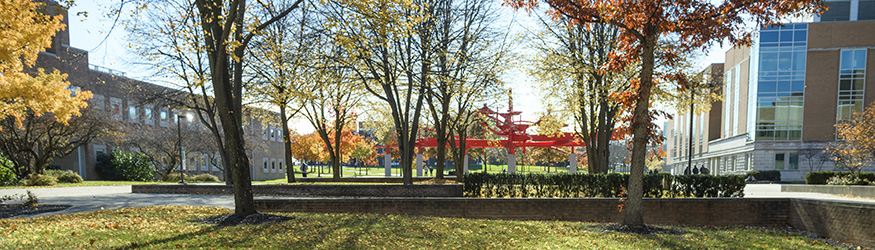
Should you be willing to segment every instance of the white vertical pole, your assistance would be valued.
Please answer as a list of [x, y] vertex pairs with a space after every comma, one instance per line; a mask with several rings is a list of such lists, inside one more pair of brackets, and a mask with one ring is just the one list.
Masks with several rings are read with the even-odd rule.
[[508, 156], [507, 165], [507, 173], [515, 173], [516, 171], [516, 163], [515, 154], [510, 154], [509, 152]]
[[416, 158], [416, 162], [417, 172], [416, 171], [417, 177], [421, 177], [422, 176], [423, 168], [423, 155], [421, 154], [417, 154]]
[[467, 174], [468, 173], [469, 165], [469, 157], [466, 153], [464, 156], [463, 169], [463, 174]]
[[390, 177], [391, 175], [391, 154], [385, 154], [384, 157], [385, 175], [386, 177]]
[[570, 174], [571, 173], [576, 173], [577, 167], [577, 160], [576, 153], [571, 153], [569, 157]]

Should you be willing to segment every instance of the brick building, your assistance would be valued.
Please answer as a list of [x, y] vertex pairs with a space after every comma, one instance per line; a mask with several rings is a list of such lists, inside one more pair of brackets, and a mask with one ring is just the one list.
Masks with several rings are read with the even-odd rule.
[[[875, 79], [875, 0], [828, 1], [829, 10], [822, 15], [794, 20], [783, 26], [774, 26], [759, 30], [751, 47], [735, 47], [726, 52], [723, 67], [722, 92], [724, 101], [714, 106], [711, 112], [695, 120], [693, 131], [689, 133], [689, 118], [681, 116], [667, 123], [669, 149], [667, 163], [675, 174], [683, 173], [688, 161], [689, 136], [694, 136], [693, 166], [707, 166], [713, 174], [740, 174], [755, 170], [780, 170], [783, 180], [794, 181], [803, 180], [806, 174], [813, 170], [835, 170], [835, 163], [821, 153], [825, 145], [836, 140], [835, 124], [875, 101], [875, 85], [869, 79]], [[865, 171], [873, 171], [871, 165]]]
[[[56, 69], [68, 75], [71, 89], [91, 91], [94, 95], [87, 108], [108, 116], [122, 128], [122, 134], [112, 138], [99, 138], [60, 159], [56, 160], [49, 166], [76, 171], [86, 180], [99, 180], [95, 167], [96, 155], [100, 152], [106, 153], [114, 149], [130, 151], [139, 151], [135, 143], [129, 143], [131, 138], [142, 138], [159, 137], [164, 134], [169, 134], [167, 144], [176, 142], [178, 114], [182, 114], [189, 119], [182, 119], [180, 126], [184, 143], [188, 143], [192, 140], [201, 140], [203, 147], [191, 148], [186, 153], [185, 173], [190, 174], [208, 173], [223, 178], [220, 156], [211, 136], [199, 119], [190, 119], [197, 116], [195, 112], [180, 107], [160, 98], [150, 98], [142, 93], [156, 95], [182, 95], [180, 91], [126, 77], [124, 73], [90, 64], [87, 51], [69, 46], [69, 30], [65, 29], [54, 35], [52, 47], [41, 53], [35, 66], [49, 71]], [[251, 162], [250, 171], [253, 180], [261, 180], [285, 178], [286, 167], [280, 127], [265, 125], [253, 116], [247, 115], [244, 118], [248, 154]], [[56, 14], [62, 9], [49, 7], [48, 12]], [[68, 25], [66, 14], [63, 22]]]

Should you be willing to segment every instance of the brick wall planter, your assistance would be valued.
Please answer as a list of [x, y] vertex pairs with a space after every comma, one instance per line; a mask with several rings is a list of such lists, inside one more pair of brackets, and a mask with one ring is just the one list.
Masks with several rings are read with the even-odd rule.
[[[646, 224], [688, 225], [718, 225], [722, 226], [737, 225], [793, 227], [845, 242], [875, 249], [875, 204], [782, 198], [697, 198], [693, 199], [644, 199], [644, 218]], [[619, 199], [613, 198], [459, 198], [258, 198], [254, 201], [259, 211], [327, 213], [370, 213], [416, 215], [468, 218], [529, 220], [554, 220], [620, 223], [622, 216], [617, 207]]]
[[[300, 196], [342, 196], [365, 197], [462, 197], [462, 185], [413, 185], [409, 186], [399, 185], [253, 185], [253, 193], [257, 195], [277, 195]], [[132, 185], [132, 193], [153, 193], [176, 194], [208, 194], [225, 195], [234, 193], [232, 187], [227, 185]]]
[[781, 188], [781, 192], [803, 192], [820, 193], [842, 195], [848, 195], [862, 197], [875, 198], [875, 186], [871, 185], [870, 186], [852, 185], [819, 185], [797, 184], [793, 185], [785, 184]]

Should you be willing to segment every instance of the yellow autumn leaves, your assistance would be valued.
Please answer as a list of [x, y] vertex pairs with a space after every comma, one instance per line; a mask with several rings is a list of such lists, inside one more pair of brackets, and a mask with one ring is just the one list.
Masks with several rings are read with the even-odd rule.
[[28, 0], [5, 0], [0, 2], [0, 8], [4, 13], [0, 18], [0, 53], [0, 120], [11, 116], [19, 120], [27, 112], [33, 112], [37, 114], [53, 113], [58, 121], [65, 123], [73, 116], [79, 115], [79, 109], [87, 105], [85, 101], [91, 97], [91, 92], [80, 92], [71, 97], [71, 91], [67, 90], [69, 83], [65, 81], [66, 75], [55, 71], [47, 74], [41, 69], [31, 70], [39, 54], [51, 45], [53, 35], [65, 27], [61, 22], [62, 16], [48, 16], [40, 13], [41, 5]]

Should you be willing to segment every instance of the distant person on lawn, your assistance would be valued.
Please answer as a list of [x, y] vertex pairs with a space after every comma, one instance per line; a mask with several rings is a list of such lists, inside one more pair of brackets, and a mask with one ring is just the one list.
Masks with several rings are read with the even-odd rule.
[[301, 170], [302, 172], [302, 177], [306, 178], [307, 176], [307, 171], [308, 169], [306, 164], [302, 162]]

